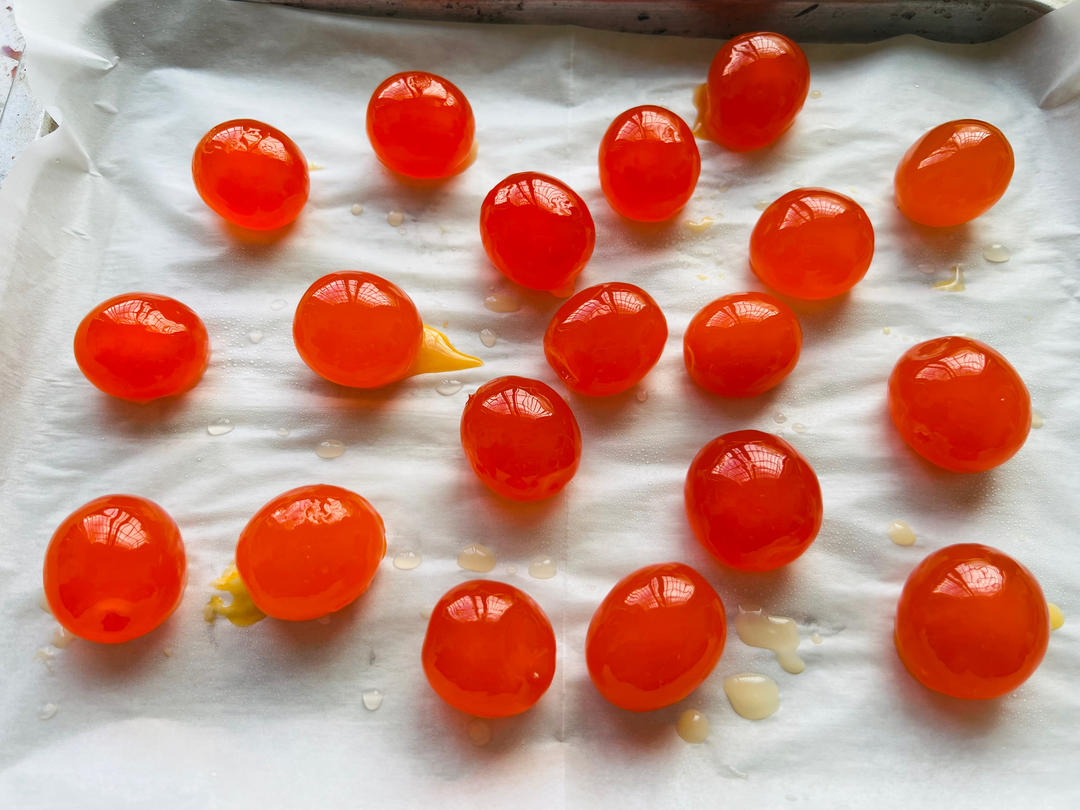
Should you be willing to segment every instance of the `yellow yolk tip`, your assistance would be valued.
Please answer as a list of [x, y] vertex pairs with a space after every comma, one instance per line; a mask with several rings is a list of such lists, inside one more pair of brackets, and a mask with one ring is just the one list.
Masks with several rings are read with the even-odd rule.
[[457, 371], [480, 366], [484, 364], [479, 358], [465, 354], [456, 349], [442, 332], [432, 326], [424, 324], [423, 344], [408, 374], [409, 376], [421, 374]]
[[1061, 608], [1057, 605], [1053, 603], [1048, 603], [1048, 608], [1051, 630], [1056, 630], [1061, 628], [1065, 622], [1065, 617]]
[[232, 594], [231, 604], [226, 604], [222, 597], [217, 595], [211, 597], [204, 609], [204, 617], [207, 622], [213, 623], [219, 615], [225, 618], [238, 627], [249, 626], [265, 618], [265, 614], [256, 607], [235, 565], [230, 565], [219, 578], [211, 582], [212, 588]]

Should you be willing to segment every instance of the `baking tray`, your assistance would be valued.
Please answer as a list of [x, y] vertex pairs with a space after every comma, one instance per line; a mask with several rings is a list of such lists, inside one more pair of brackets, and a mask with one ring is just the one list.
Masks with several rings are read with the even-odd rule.
[[972, 43], [989, 41], [1010, 33], [1054, 8], [1037, 0], [827, 0], [823, 3], [799, 0], [561, 0], [247, 0], [375, 16], [446, 21], [552, 25], [569, 24], [621, 32], [726, 38], [754, 30], [774, 30], [800, 41], [841, 43], [871, 42], [907, 33], [942, 42]]

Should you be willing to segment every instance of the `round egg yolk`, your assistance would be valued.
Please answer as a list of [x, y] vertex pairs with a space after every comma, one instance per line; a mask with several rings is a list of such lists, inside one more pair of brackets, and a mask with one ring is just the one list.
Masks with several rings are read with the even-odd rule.
[[111, 298], [92, 309], [79, 324], [74, 339], [74, 355], [79, 368], [90, 382], [105, 393], [127, 400], [142, 402], [186, 392], [201, 379], [209, 360], [209, 342], [205, 327], [196, 313], [180, 302], [168, 297], [146, 293], [128, 293]]
[[968, 119], [944, 123], [926, 133], [911, 146], [898, 165], [895, 176], [895, 192], [897, 205], [906, 216], [917, 223], [934, 227], [947, 227], [965, 223], [981, 215], [995, 204], [1005, 193], [1014, 171], [1014, 158], [1011, 146], [1001, 131], [986, 122]]
[[721, 657], [726, 637], [726, 619], [723, 604], [713, 588], [698, 571], [682, 563], [664, 563], [639, 569], [617, 583], [594, 613], [586, 636], [586, 662], [591, 679], [602, 696], [617, 707], [638, 712], [649, 711], [669, 706], [685, 698], [705, 680]]
[[870, 265], [874, 250], [874, 229], [865, 212], [854, 200], [832, 191], [814, 188], [800, 188], [787, 193], [768, 206], [753, 229], [750, 242], [750, 261], [752, 269], [761, 281], [779, 293], [802, 299], [826, 299], [845, 293], [862, 279]]
[[549, 620], [538, 604], [527, 594], [509, 584], [485, 580], [471, 580], [455, 586], [440, 599], [431, 614], [423, 644], [421, 657], [425, 674], [434, 691], [451, 706], [472, 715], [491, 718], [511, 716], [528, 710], [540, 699], [552, 681], [556, 664], [556, 640]]
[[386, 550], [384, 524], [379, 514], [368, 501], [356, 493], [337, 486], [320, 484], [300, 487], [277, 496], [261, 508], [243, 529], [236, 548], [237, 569], [256, 606], [265, 614], [280, 619], [297, 621], [315, 619], [340, 609], [351, 603], [369, 587]]
[[554, 315], [544, 335], [544, 352], [550, 366], [571, 390], [588, 396], [606, 396], [624, 391], [639, 382], [660, 358], [668, 335], [666, 320], [658, 305], [645, 291], [631, 284], [615, 282], [597, 285], [581, 291], [565, 302]]
[[514, 376], [492, 379], [470, 396], [463, 412], [460, 431], [462, 444], [470, 465], [484, 484], [501, 496], [520, 501], [533, 501], [551, 497], [563, 489], [573, 477], [579, 464], [581, 451], [581, 434], [573, 413], [563, 398], [549, 386], [537, 380]]
[[417, 309], [407, 294], [390, 281], [369, 273], [357, 271], [339, 271], [324, 276], [313, 283], [301, 298], [294, 315], [293, 334], [296, 349], [306, 364], [319, 375], [339, 385], [360, 388], [377, 388], [396, 381], [407, 375], [418, 355], [423, 339], [423, 326]]
[[471, 107], [465, 96], [454, 84], [437, 75], [421, 71], [407, 71], [390, 76], [377, 86], [367, 106], [366, 127], [371, 144], [379, 160], [392, 171], [410, 177], [424, 179], [445, 178], [462, 170], [467, 164], [474, 141], [475, 123]]
[[192, 163], [192, 172], [196, 190], [211, 209], [234, 225], [253, 230], [271, 230], [283, 227], [296, 219], [308, 198], [309, 180], [306, 160], [296, 144], [281, 131], [267, 124], [251, 119], [236, 119], [219, 124], [206, 133], [196, 147]]
[[592, 217], [585, 203], [577, 193], [558, 179], [534, 172], [524, 172], [511, 175], [495, 186], [482, 202], [480, 228], [483, 245], [491, 261], [508, 278], [525, 287], [569, 295], [575, 280], [593, 253], [596, 233]]
[[940, 467], [957, 472], [980, 472], [996, 467], [1011, 458], [1025, 442], [1031, 425], [1030, 396], [1020, 376], [1002, 355], [988, 345], [966, 337], [951, 336], [939, 338], [915, 345], [903, 354], [893, 370], [888, 383], [888, 405], [893, 422], [904, 441], [925, 459]]
[[715, 56], [709, 69], [706, 90], [707, 110], [705, 120], [707, 134], [727, 149], [740, 152], [762, 148], [774, 142], [790, 127], [805, 101], [809, 88], [809, 66], [803, 51], [791, 40], [777, 33], [754, 32], [738, 36], [728, 41]]
[[44, 588], [49, 606], [59, 623], [75, 636], [95, 642], [118, 643], [140, 637], [161, 625], [179, 605], [186, 582], [186, 555], [178, 527], [169, 514], [153, 501], [130, 495], [109, 495], [95, 499], [76, 510], [59, 525], [48, 546], [44, 563]]
[[686, 510], [692, 529], [704, 547], [724, 564], [742, 571], [764, 571], [776, 569], [793, 561], [807, 549], [818, 533], [823, 515], [821, 491], [816, 474], [807, 461], [788, 443], [778, 436], [754, 430], [743, 430], [722, 435], [706, 444], [690, 465], [684, 488]]
[[687, 370], [696, 383], [710, 392], [727, 397], [749, 397], [756, 396], [778, 385], [795, 367], [801, 350], [802, 334], [798, 319], [790, 308], [777, 299], [764, 293], [749, 292], [724, 296], [706, 305], [692, 319], [684, 335], [684, 359]]
[[1040, 586], [1030, 571], [1003, 552], [980, 544], [966, 543], [948, 546], [932, 553], [914, 569], [903, 588], [896, 612], [894, 639], [898, 654], [910, 674], [928, 688], [956, 698], [985, 699], [999, 697], [1017, 688], [1035, 671], [1047, 650], [1050, 628], [1048, 607]]
[[693, 134], [685, 122], [676, 114], [661, 107], [645, 105], [627, 110], [615, 118], [602, 139], [599, 152], [599, 171], [602, 190], [613, 209], [623, 216], [637, 221], [654, 222], [670, 219], [687, 203], [694, 191], [700, 170], [700, 157]]

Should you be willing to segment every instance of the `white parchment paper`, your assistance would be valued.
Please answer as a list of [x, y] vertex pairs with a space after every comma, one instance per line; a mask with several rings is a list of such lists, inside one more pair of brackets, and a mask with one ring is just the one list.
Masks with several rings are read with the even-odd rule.
[[[719, 43], [574, 30], [422, 24], [359, 19], [219, 0], [23, 0], [17, 5], [34, 87], [63, 125], [20, 157], [0, 193], [0, 672], [0, 808], [675, 807], [1080, 806], [1077, 779], [1078, 505], [1080, 196], [1080, 6], [1066, 7], [998, 44], [958, 48], [905, 38], [868, 46], [808, 47], [814, 92], [792, 130], [772, 149], [739, 157], [703, 141], [701, 182], [685, 213], [667, 226], [635, 228], [614, 215], [599, 192], [595, 149], [610, 119], [633, 104], [660, 103], [693, 120], [692, 94]], [[466, 394], [488, 378], [514, 372], [556, 382], [541, 353], [541, 334], [558, 301], [529, 293], [520, 312], [498, 315], [481, 306], [488, 293], [509, 288], [486, 261], [477, 232], [479, 201], [502, 176], [532, 167], [565, 179], [587, 199], [598, 225], [597, 249], [578, 286], [620, 279], [643, 285], [663, 306], [672, 334], [661, 362], [636, 393], [598, 402], [569, 395], [585, 436], [581, 471], [563, 494], [544, 504], [518, 507], [493, 498], [466, 467], [456, 432]], [[682, 367], [681, 335], [693, 312], [718, 295], [760, 286], [747, 268], [747, 238], [764, 202], [800, 185], [824, 185], [856, 197], [877, 228], [877, 255], [866, 279], [845, 299], [798, 309], [806, 336], [802, 360], [785, 385], [753, 402], [724, 402], [695, 390]], [[904, 673], [890, 641], [895, 602], [906, 574], [929, 551], [963, 539], [991, 543], [1028, 564], [1067, 617], [1037, 674], [1010, 698], [968, 705], [931, 694]], [[732, 635], [716, 672], [685, 703], [640, 717], [609, 707], [588, 682], [582, 649], [589, 616], [614, 581], [637, 567], [671, 558], [697, 565], [718, 588], [730, 612], [750, 601], [800, 622], [806, 671], [794, 677]], [[317, 480], [353, 488], [372, 500], [387, 522], [391, 551], [370, 592], [326, 623], [205, 624], [201, 610], [247, 519], [274, 494]], [[157, 632], [123, 646], [49, 646], [56, 622], [39, 607], [42, 553], [57, 522], [89, 498], [119, 490], [154, 498], [179, 521], [189, 553], [189, 585], [180, 610]], [[558, 672], [549, 693], [525, 716], [494, 722], [487, 747], [470, 743], [466, 717], [440, 703], [418, 665], [427, 608], [467, 574], [455, 566], [458, 551], [480, 541], [498, 553], [496, 575], [528, 590], [550, 614], [559, 642]], [[961, 477], [932, 469], [903, 447], [885, 415], [885, 377], [912, 342], [961, 331], [1001, 349], [1026, 380], [1045, 424], [1004, 468]], [[747, 426], [781, 433], [804, 453], [820, 475], [826, 510], [821, 535], [801, 560], [774, 575], [750, 576], [721, 569], [696, 545], [683, 516], [682, 481], [693, 454], [714, 435]], [[358, 394], [325, 384], [301, 363], [290, 342], [291, 309], [314, 278], [342, 267], [376, 271], [407, 289], [426, 319], [487, 365], [469, 372], [413, 378], [383, 391]], [[136, 406], [108, 399], [81, 378], [69, 348], [77, 321], [98, 301], [131, 289], [171, 294], [200, 312], [211, 334], [213, 358], [203, 383], [179, 401]], [[188, 171], [193, 144], [213, 123], [245, 115], [282, 126], [313, 162], [310, 203], [294, 228], [279, 241], [250, 241], [227, 229], [196, 197]], [[891, 202], [892, 171], [907, 146], [933, 124], [960, 117], [986, 118], [1004, 129], [1016, 152], [1017, 172], [1003, 201], [969, 226], [933, 234], [904, 221]], [[466, 92], [476, 112], [480, 157], [462, 176], [435, 187], [408, 187], [379, 166], [364, 136], [364, 105], [379, 80], [409, 66], [446, 74]], [[780, 682], [782, 710], [757, 724], [734, 715], [722, 692], [723, 676], [757, 670]], [[700, 708], [713, 723], [708, 743], [691, 747], [675, 736], [674, 721], [685, 707]], [[920, 538], [912, 549], [891, 544], [885, 530], [892, 519], [908, 520]], [[558, 562], [554, 579], [530, 579], [528, 562], [544, 554]], [[965, 269], [966, 291], [932, 290], [957, 262]], [[401, 549], [424, 554], [419, 569], [399, 572], [389, 561]], [[347, 443], [344, 456], [326, 462], [313, 449], [327, 438]], [[991, 241], [1009, 246], [1011, 261], [990, 265], [980, 254]], [[440, 396], [435, 385], [455, 375], [466, 384], [458, 395]], [[378, 711], [362, 708], [363, 689], [386, 694]], [[234, 431], [211, 437], [207, 424], [228, 417]], [[716, 224], [700, 233], [685, 224], [706, 217]], [[487, 327], [499, 340], [489, 349], [477, 337]]]

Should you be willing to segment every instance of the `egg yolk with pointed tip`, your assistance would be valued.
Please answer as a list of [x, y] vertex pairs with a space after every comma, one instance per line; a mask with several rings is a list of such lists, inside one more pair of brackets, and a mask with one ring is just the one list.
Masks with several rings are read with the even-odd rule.
[[750, 397], [759, 395], [779, 384], [794, 368], [800, 355], [802, 340], [801, 328], [794, 312], [778, 299], [763, 293], [749, 292], [724, 296], [706, 305], [692, 319], [684, 335], [684, 361], [689, 374], [699, 386], [713, 393], [728, 397]]
[[668, 334], [666, 320], [656, 302], [643, 289], [631, 284], [615, 282], [597, 285], [581, 291], [565, 302], [554, 315], [544, 335], [544, 352], [550, 366], [571, 390], [588, 396], [606, 396], [622, 392], [638, 383], [660, 359]]
[[776, 141], [791, 125], [808, 95], [810, 75], [808, 62], [802, 50], [788, 38], [773, 32], [753, 32], [734, 37], [717, 52], [710, 66], [706, 87], [706, 106], [705, 126], [708, 136], [729, 150], [740, 152], [762, 148]]
[[295, 488], [272, 499], [255, 514], [241, 533], [236, 549], [236, 567], [255, 605], [265, 614], [280, 619], [297, 621], [315, 619], [345, 607], [367, 590], [386, 551], [384, 524], [379, 514], [366, 499], [354, 492], [337, 486], [319, 484]]
[[599, 171], [602, 190], [614, 210], [629, 219], [647, 222], [655, 222], [669, 219], [685, 206], [695, 190], [700, 170], [700, 155], [692, 132], [683, 119], [665, 108], [649, 105], [644, 105], [627, 110], [615, 118], [602, 139], [599, 152]]
[[325, 275], [313, 283], [301, 298], [294, 315], [293, 334], [296, 350], [311, 369], [332, 382], [356, 388], [377, 388], [396, 381], [407, 375], [418, 355], [423, 339], [423, 326], [418, 312], [410, 297], [395, 284], [374, 274], [358, 271], [340, 271]]
[[955, 226], [972, 220], [984, 213], [1002, 197], [1008, 186], [1014, 170], [1014, 155], [1010, 144], [1001, 131], [992, 125], [979, 120], [965, 119], [944, 123], [930, 130], [911, 146], [898, 165], [894, 181], [897, 206], [906, 216], [917, 223], [933, 227]]
[[888, 401], [891, 418], [901, 436], [910, 447], [933, 464], [957, 472], [981, 472], [1003, 464], [1022, 447], [1030, 430], [1031, 420], [1030, 395], [1020, 376], [1001, 354], [982, 342], [965, 337], [951, 336], [923, 342], [914, 346], [903, 354], [891, 373], [888, 384]]
[[1047, 603], [1038, 582], [1028, 569], [998, 549], [974, 543], [947, 546], [927, 556], [911, 573], [903, 588], [896, 612], [894, 636], [896, 651], [910, 674], [928, 688], [953, 697], [967, 699], [994, 699], [1014, 690], [1030, 677], [1042, 660], [1048, 645], [1050, 625]]
[[184, 393], [197, 384], [208, 365], [210, 348], [207, 331], [197, 314], [179, 301], [165, 296], [146, 293], [128, 293], [108, 299], [92, 309], [79, 324], [74, 339], [74, 355], [80, 370], [93, 385], [110, 395], [135, 402], [143, 402]]
[[533, 501], [551, 497], [563, 489], [573, 477], [579, 465], [581, 450], [581, 435], [576, 419], [568, 404], [554, 389], [540, 381], [516, 376], [505, 376], [488, 381], [469, 397], [463, 412], [460, 431], [463, 448], [470, 465], [484, 484], [501, 496], [520, 501]]
[[369, 139], [379, 160], [391, 170], [410, 177], [424, 179], [444, 178], [457, 173], [467, 165], [474, 139], [475, 123], [472, 109], [464, 94], [453, 83], [437, 75], [422, 71], [407, 71], [388, 77], [375, 89], [367, 107], [366, 126]]
[[196, 147], [192, 162], [192, 172], [196, 190], [208, 206], [230, 223], [250, 230], [274, 230], [289, 224], [296, 219], [308, 198], [309, 180], [307, 163], [299, 148], [289, 137], [271, 125], [251, 119], [237, 119], [221, 123], [205, 134]]
[[816, 536], [822, 523], [823, 511], [820, 485], [812, 466], [788, 443], [776, 435], [754, 430], [742, 430], [719, 436], [705, 445], [690, 465], [684, 488], [686, 511], [693, 531], [704, 547], [726, 566], [745, 571], [768, 571], [787, 565], [805, 552]]
[[760, 280], [777, 292], [797, 298], [814, 300], [830, 298], [846, 292], [862, 279], [870, 265], [874, 251], [874, 229], [864, 210], [851, 198], [829, 190], [816, 188], [800, 188], [784, 194], [763, 212], [753, 230], [750, 242], [750, 264]]
[[721, 657], [726, 639], [726, 618], [723, 604], [713, 588], [698, 571], [682, 563], [664, 563], [639, 569], [618, 582], [604, 599], [592, 617], [586, 637], [586, 662], [591, 679], [602, 696], [617, 707], [638, 712], [650, 711], [671, 705], [685, 698], [707, 678]]
[[179, 605], [186, 582], [186, 555], [176, 521], [161, 507], [148, 499], [127, 495], [108, 495], [96, 499], [78, 508], [62, 522], [53, 535], [46, 552], [43, 575], [45, 595], [55, 617], [66, 630], [83, 639], [104, 643], [119, 643], [145, 635], [163, 623]]
[[560, 180], [535, 172], [523, 172], [508, 176], [491, 190], [482, 203], [480, 225], [482, 241], [487, 254], [497, 269], [513, 281], [526, 287], [569, 295], [576, 278], [592, 255], [596, 236], [595, 226], [587, 206], [578, 194]]
[[539, 605], [526, 593], [508, 584], [486, 580], [470, 580], [450, 589], [437, 603], [430, 617], [421, 652], [423, 669], [431, 686], [440, 697], [453, 707], [472, 715], [489, 718], [506, 717], [522, 713], [532, 707], [547, 690], [553, 678], [556, 664], [556, 640], [550, 621]]

